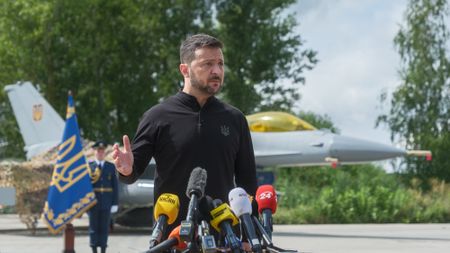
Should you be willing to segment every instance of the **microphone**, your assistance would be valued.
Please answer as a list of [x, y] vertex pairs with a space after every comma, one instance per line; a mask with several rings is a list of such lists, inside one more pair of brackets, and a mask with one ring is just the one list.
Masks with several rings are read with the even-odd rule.
[[173, 194], [165, 193], [160, 195], [154, 207], [154, 218], [157, 222], [153, 230], [152, 234], [150, 238], [150, 249], [160, 243], [166, 229], [167, 229], [167, 225], [174, 223], [178, 215], [179, 209], [180, 204], [178, 196]]
[[240, 244], [235, 235], [232, 229], [232, 226], [237, 225], [239, 222], [236, 216], [232, 212], [228, 204], [224, 203], [219, 199], [214, 199], [216, 200], [210, 202], [211, 208], [210, 214], [212, 218], [210, 222], [211, 226], [221, 233], [225, 234], [226, 241], [227, 241], [230, 248], [233, 253], [240, 253]]
[[200, 225], [198, 229], [198, 234], [200, 237], [201, 248], [203, 253], [216, 253], [217, 248], [216, 245], [215, 241], [214, 236], [210, 234], [209, 229], [209, 227], [207, 221], [203, 220], [202, 220]]
[[187, 248], [187, 245], [181, 240], [179, 235], [180, 231], [180, 226], [177, 226], [169, 235], [167, 240], [164, 241], [152, 248], [147, 251], [146, 253], [158, 253], [163, 252], [170, 249], [170, 248], [175, 247], [179, 250], [183, 250], [183, 249]]
[[252, 206], [249, 197], [247, 193], [243, 188], [237, 187], [229, 192], [229, 202], [232, 210], [239, 218], [246, 234], [250, 244], [253, 252], [262, 253], [262, 248], [260, 243], [257, 237], [251, 216], [252, 210]]
[[[194, 241], [195, 227], [195, 214], [198, 207], [198, 200], [202, 198], [204, 194], [204, 190], [206, 185], [207, 175], [207, 171], [199, 167], [195, 167], [191, 173], [188, 183], [186, 194], [190, 200], [186, 220], [181, 221], [180, 237], [183, 241], [190, 242]], [[189, 247], [196, 247], [192, 242]]]
[[273, 185], [261, 185], [256, 192], [256, 201], [258, 205], [258, 211], [262, 216], [262, 225], [271, 239], [272, 237], [273, 225], [272, 214], [276, 213], [277, 203], [277, 199], [275, 191]]

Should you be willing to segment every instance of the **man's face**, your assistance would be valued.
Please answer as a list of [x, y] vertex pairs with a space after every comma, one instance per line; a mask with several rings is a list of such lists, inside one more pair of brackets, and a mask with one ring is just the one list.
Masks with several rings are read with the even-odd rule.
[[197, 89], [203, 93], [209, 95], [213, 95], [219, 92], [223, 84], [224, 74], [224, 61], [222, 51], [218, 48], [213, 48], [206, 47], [195, 50], [195, 58], [190, 64], [188, 68], [189, 72], [189, 76], [192, 87]]
[[104, 160], [105, 156], [105, 149], [103, 148], [98, 148], [96, 149], [95, 150], [95, 155], [97, 160], [102, 161]]

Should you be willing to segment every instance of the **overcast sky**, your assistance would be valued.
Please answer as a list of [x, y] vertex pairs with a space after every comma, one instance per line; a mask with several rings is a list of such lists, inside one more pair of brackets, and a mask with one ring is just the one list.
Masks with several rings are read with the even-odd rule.
[[377, 116], [389, 109], [388, 105], [381, 106], [379, 98], [382, 91], [387, 90], [390, 94], [401, 83], [398, 73], [400, 60], [398, 53], [394, 48], [393, 39], [403, 23], [403, 17], [407, 4], [407, 0], [300, 0], [292, 9], [297, 12], [296, 16], [299, 23], [298, 31], [305, 42], [305, 47], [318, 51], [319, 62], [314, 69], [305, 73], [306, 83], [301, 89], [302, 98], [296, 106], [297, 109], [328, 115], [343, 134], [375, 141], [390, 144], [390, 131], [385, 127], [374, 128]]

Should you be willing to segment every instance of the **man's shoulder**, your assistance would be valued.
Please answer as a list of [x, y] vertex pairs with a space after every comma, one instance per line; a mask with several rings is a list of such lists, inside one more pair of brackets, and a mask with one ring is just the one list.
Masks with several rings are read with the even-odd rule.
[[217, 105], [228, 113], [233, 114], [231, 115], [239, 117], [244, 118], [245, 116], [242, 112], [241, 110], [240, 110], [236, 107], [223, 101], [219, 99], [217, 99]]
[[109, 167], [115, 168], [115, 167], [114, 163], [108, 161], [104, 161], [104, 167], [108, 166]]
[[159, 118], [159, 116], [164, 115], [170, 107], [170, 103], [171, 104], [175, 102], [174, 96], [169, 96], [171, 97], [166, 98], [158, 104], [154, 105], [147, 110], [143, 115], [143, 118], [155, 118], [153, 117]]

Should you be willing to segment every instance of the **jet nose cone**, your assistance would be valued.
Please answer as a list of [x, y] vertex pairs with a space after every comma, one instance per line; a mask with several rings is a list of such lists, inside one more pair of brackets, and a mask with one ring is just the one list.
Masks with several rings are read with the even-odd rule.
[[388, 159], [406, 155], [406, 151], [389, 145], [383, 144], [361, 139], [351, 137], [335, 135], [333, 138], [333, 141], [330, 148], [330, 153], [332, 157], [337, 158], [341, 162], [353, 162], [374, 161]]

